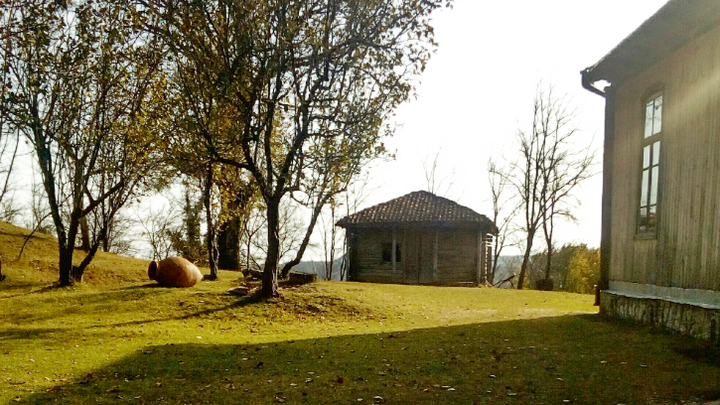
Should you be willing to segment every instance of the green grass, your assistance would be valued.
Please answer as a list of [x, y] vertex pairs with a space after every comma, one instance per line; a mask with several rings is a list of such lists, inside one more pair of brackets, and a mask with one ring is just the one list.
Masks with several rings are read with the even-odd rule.
[[[283, 298], [265, 302], [228, 295], [225, 291], [243, 281], [238, 273], [222, 272], [220, 281], [204, 282], [190, 289], [167, 289], [153, 286], [142, 274], [147, 262], [108, 255], [96, 264], [95, 276], [81, 285], [63, 289], [47, 288], [57, 275], [45, 279], [41, 276], [51, 271], [31, 267], [22, 262], [4, 263], [3, 272], [9, 278], [0, 285], [0, 403], [44, 403], [219, 404], [322, 403], [331, 404], [542, 403], [625, 404], [668, 403], [720, 397], [720, 370], [716, 358], [682, 355], [695, 350], [686, 339], [636, 326], [599, 321], [591, 296], [482, 288], [452, 288], [324, 282], [282, 290]], [[38, 241], [37, 259], [53, 264]]]

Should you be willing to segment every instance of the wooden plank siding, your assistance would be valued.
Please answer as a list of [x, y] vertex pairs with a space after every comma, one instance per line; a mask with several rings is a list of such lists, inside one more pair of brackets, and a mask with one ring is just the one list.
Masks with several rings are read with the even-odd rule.
[[[612, 167], [613, 177], [611, 192], [611, 251], [609, 275], [611, 281], [618, 281], [688, 289], [720, 290], [720, 26], [663, 59], [642, 73], [619, 84], [615, 84], [615, 107]], [[658, 204], [658, 229], [656, 237], [647, 238], [637, 234], [637, 215], [640, 193], [644, 115], [644, 103], [655, 91], [663, 94], [663, 127], [661, 138], [660, 174]]]
[[473, 230], [463, 230], [451, 231], [441, 230], [439, 233], [437, 283], [442, 284], [477, 283], [478, 234]]
[[386, 283], [457, 285], [477, 284], [477, 269], [485, 267], [483, 263], [478, 263], [485, 255], [479, 255], [478, 246], [484, 246], [479, 238], [483, 238], [484, 234], [474, 229], [439, 229], [427, 226], [419, 227], [404, 226], [396, 229], [396, 242], [400, 249], [400, 259], [396, 264], [394, 273], [391, 261], [383, 262], [383, 246], [392, 243], [392, 228], [356, 228], [352, 230], [351, 243], [351, 264], [350, 281]]

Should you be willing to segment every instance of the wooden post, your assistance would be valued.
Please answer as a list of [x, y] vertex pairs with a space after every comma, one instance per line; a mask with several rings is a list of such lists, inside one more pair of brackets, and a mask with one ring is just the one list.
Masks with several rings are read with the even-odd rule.
[[[345, 240], [344, 245], [345, 249], [344, 254], [343, 261], [341, 265], [341, 281], [349, 281], [350, 279], [350, 267], [352, 262], [352, 250], [350, 242], [351, 242], [350, 237], [350, 230], [348, 226], [345, 232]], [[343, 280], [343, 266], [344, 268], [344, 273], [345, 279]]]
[[493, 256], [493, 245], [494, 239], [492, 234], [487, 234], [486, 232], [485, 236], [486, 240], [485, 247], [486, 256], [485, 257], [485, 283], [491, 274], [493, 261], [495, 259]]
[[477, 254], [476, 285], [482, 285], [485, 281], [484, 274], [485, 250], [485, 246], [484, 233], [479, 230], [477, 234]]
[[432, 260], [433, 277], [433, 283], [437, 283], [438, 254], [439, 238], [439, 232], [438, 228], [435, 228], [434, 236], [433, 241]]
[[2, 258], [0, 255], [0, 282], [4, 280], [6, 276], [2, 274]]
[[392, 244], [391, 251], [392, 273], [392, 278], [394, 282], [397, 282], [398, 276], [397, 278], [396, 269], [396, 262], [397, 236], [396, 228], [397, 227], [393, 226], [392, 233]]

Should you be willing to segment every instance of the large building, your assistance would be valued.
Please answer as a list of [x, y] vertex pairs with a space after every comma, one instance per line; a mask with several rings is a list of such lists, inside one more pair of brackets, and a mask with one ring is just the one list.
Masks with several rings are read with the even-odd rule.
[[632, 318], [642, 322], [670, 328], [696, 337], [718, 341], [720, 313], [720, 0], [671, 0], [597, 63], [581, 72], [583, 87], [606, 98], [600, 297], [601, 314], [612, 317]]

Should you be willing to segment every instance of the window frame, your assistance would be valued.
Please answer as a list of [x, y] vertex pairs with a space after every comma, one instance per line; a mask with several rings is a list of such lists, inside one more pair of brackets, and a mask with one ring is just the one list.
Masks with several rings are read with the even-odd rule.
[[[661, 171], [663, 151], [665, 147], [663, 142], [665, 106], [665, 94], [661, 91], [655, 91], [643, 99], [643, 120], [640, 156], [640, 171], [638, 193], [639, 197], [636, 207], [636, 237], [652, 239], [657, 237], [659, 225], [659, 205], [661, 190], [660, 178], [662, 178]], [[648, 117], [650, 111], [653, 116]]]

